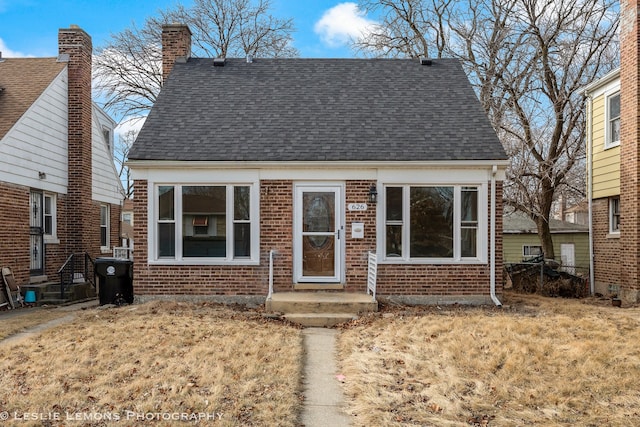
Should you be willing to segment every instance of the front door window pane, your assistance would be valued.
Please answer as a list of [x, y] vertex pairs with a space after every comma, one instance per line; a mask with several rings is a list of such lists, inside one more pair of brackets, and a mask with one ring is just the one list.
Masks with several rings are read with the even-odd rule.
[[303, 260], [303, 276], [333, 277], [335, 273], [335, 192], [304, 192], [302, 198], [303, 234], [302, 238]]
[[453, 258], [453, 212], [454, 206], [453, 187], [410, 187], [410, 256], [417, 258]]

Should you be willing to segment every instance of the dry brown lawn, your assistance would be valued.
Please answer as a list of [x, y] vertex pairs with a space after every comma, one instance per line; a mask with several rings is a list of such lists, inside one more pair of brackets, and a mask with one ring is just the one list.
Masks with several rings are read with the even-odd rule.
[[14, 344], [0, 344], [0, 417], [10, 416], [7, 425], [96, 425], [181, 425], [200, 421], [199, 425], [232, 426], [296, 425], [301, 403], [302, 342], [299, 329], [263, 319], [257, 312], [228, 309], [215, 305], [157, 302], [106, 310], [92, 309], [78, 314], [76, 320]]
[[22, 308], [16, 313], [0, 313], [0, 340], [24, 331], [37, 325], [69, 315], [69, 312], [62, 311], [57, 309], [40, 309]]
[[339, 340], [340, 369], [345, 378], [344, 386], [349, 411], [355, 426], [469, 426], [625, 426], [640, 425], [640, 308], [611, 308], [610, 303], [593, 300], [569, 300], [507, 294], [504, 309], [486, 308], [434, 307], [421, 309], [393, 308], [346, 326]]

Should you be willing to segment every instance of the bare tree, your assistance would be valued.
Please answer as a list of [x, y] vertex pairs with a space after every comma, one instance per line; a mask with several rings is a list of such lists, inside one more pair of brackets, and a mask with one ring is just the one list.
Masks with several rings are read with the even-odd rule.
[[266, 57], [297, 56], [298, 52], [291, 45], [294, 28], [292, 19], [279, 19], [270, 14], [271, 0], [196, 0], [191, 8], [181, 6], [158, 12], [158, 16], [149, 17], [140, 29], [136, 25], [112, 36], [108, 44], [98, 49], [94, 62], [94, 88], [104, 101], [106, 110], [112, 112], [126, 120], [134, 116], [145, 116], [155, 101], [162, 84], [161, 28], [163, 24], [179, 22], [189, 25], [193, 33], [193, 56], [220, 57], [252, 55]]
[[133, 193], [133, 181], [131, 178], [129, 169], [125, 164], [131, 147], [137, 136], [138, 130], [129, 130], [123, 134], [119, 135], [114, 147], [114, 160], [118, 174], [125, 190], [125, 196], [128, 198], [132, 197]]
[[291, 44], [294, 27], [292, 19], [280, 19], [268, 14], [271, 7], [271, 0], [195, 0], [194, 6], [188, 9], [181, 6], [161, 14], [164, 22], [180, 22], [189, 25], [194, 35], [194, 45], [199, 54], [208, 57], [244, 57], [248, 55], [264, 57], [293, 57], [298, 55], [297, 51]]
[[94, 58], [93, 76], [94, 88], [104, 103], [104, 109], [126, 120], [134, 116], [145, 116], [155, 101], [162, 84], [161, 25], [156, 18], [148, 18], [143, 27], [139, 28], [134, 24], [120, 33], [111, 35], [111, 41], [105, 46], [97, 49]]
[[[105, 109], [119, 118], [120, 122], [144, 118], [157, 98], [162, 85], [162, 59], [161, 40], [163, 24], [179, 22], [189, 25], [193, 35], [193, 55], [203, 57], [226, 57], [251, 55], [255, 57], [272, 57], [297, 56], [298, 52], [292, 45], [292, 35], [295, 30], [292, 19], [278, 19], [270, 14], [271, 0], [195, 0], [191, 8], [181, 6], [158, 12], [157, 16], [148, 17], [141, 28], [134, 24], [120, 33], [114, 34], [105, 46], [97, 48], [93, 63], [94, 88], [99, 98], [103, 100]], [[123, 182], [128, 182], [128, 170], [124, 164], [128, 149], [116, 158]], [[124, 142], [123, 147], [128, 147], [135, 137], [128, 133], [122, 137]]]
[[447, 37], [446, 26], [454, 0], [361, 0], [360, 8], [379, 15], [381, 21], [378, 26], [374, 26], [360, 39], [355, 41], [354, 45], [361, 53], [383, 57], [441, 57], [447, 46]]
[[[617, 66], [618, 4], [612, 0], [490, 0], [450, 3], [443, 0], [440, 5], [449, 9], [445, 25], [438, 26], [449, 31], [448, 44], [440, 51], [460, 59], [477, 91], [479, 98], [511, 159], [504, 194], [506, 205], [527, 213], [536, 223], [542, 247], [546, 257], [555, 258], [549, 225], [551, 208], [558, 192], [575, 186], [575, 166], [584, 167], [584, 108], [581, 90], [585, 85]], [[362, 7], [372, 10], [372, 4], [397, 18], [404, 28], [414, 28], [406, 21], [417, 14], [405, 14], [406, 8], [398, 10], [387, 0], [369, 0], [360, 3]], [[395, 52], [412, 49], [403, 56], [421, 56], [425, 52], [407, 41], [402, 48], [393, 48]], [[443, 10], [422, 5], [425, 11]], [[384, 22], [396, 25], [396, 21], [386, 18]], [[416, 0], [411, 3], [416, 7], [423, 3]], [[394, 35], [399, 26], [388, 31]], [[358, 47], [367, 46], [360, 41]], [[431, 34], [423, 29], [425, 36]]]

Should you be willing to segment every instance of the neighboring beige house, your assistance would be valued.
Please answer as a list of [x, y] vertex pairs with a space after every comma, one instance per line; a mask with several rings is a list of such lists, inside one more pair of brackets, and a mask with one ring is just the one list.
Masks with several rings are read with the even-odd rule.
[[587, 98], [587, 122], [588, 192], [591, 211], [591, 227], [593, 262], [593, 291], [607, 295], [618, 292], [622, 282], [621, 234], [621, 207], [620, 200], [621, 190], [620, 169], [621, 136], [620, 132], [621, 118], [620, 70], [616, 69], [605, 76], [586, 87], [584, 92]]

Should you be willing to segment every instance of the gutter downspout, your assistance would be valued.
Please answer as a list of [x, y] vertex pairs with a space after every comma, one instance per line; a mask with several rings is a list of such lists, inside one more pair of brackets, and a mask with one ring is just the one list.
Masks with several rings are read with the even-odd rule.
[[592, 201], [593, 192], [592, 183], [593, 178], [592, 163], [592, 137], [593, 127], [592, 118], [593, 100], [591, 96], [586, 94], [587, 101], [586, 105], [587, 113], [587, 128], [586, 143], [587, 147], [586, 151], [587, 163], [587, 187], [588, 209], [588, 227], [589, 233], [588, 237], [589, 251], [589, 272], [590, 294], [595, 295], [595, 282], [594, 261], [593, 238], [593, 212]]
[[492, 300], [497, 307], [502, 307], [502, 304], [496, 296], [496, 265], [495, 244], [496, 234], [495, 230], [496, 218], [496, 183], [497, 165], [493, 165], [492, 169], [491, 182], [490, 230], [490, 295]]

